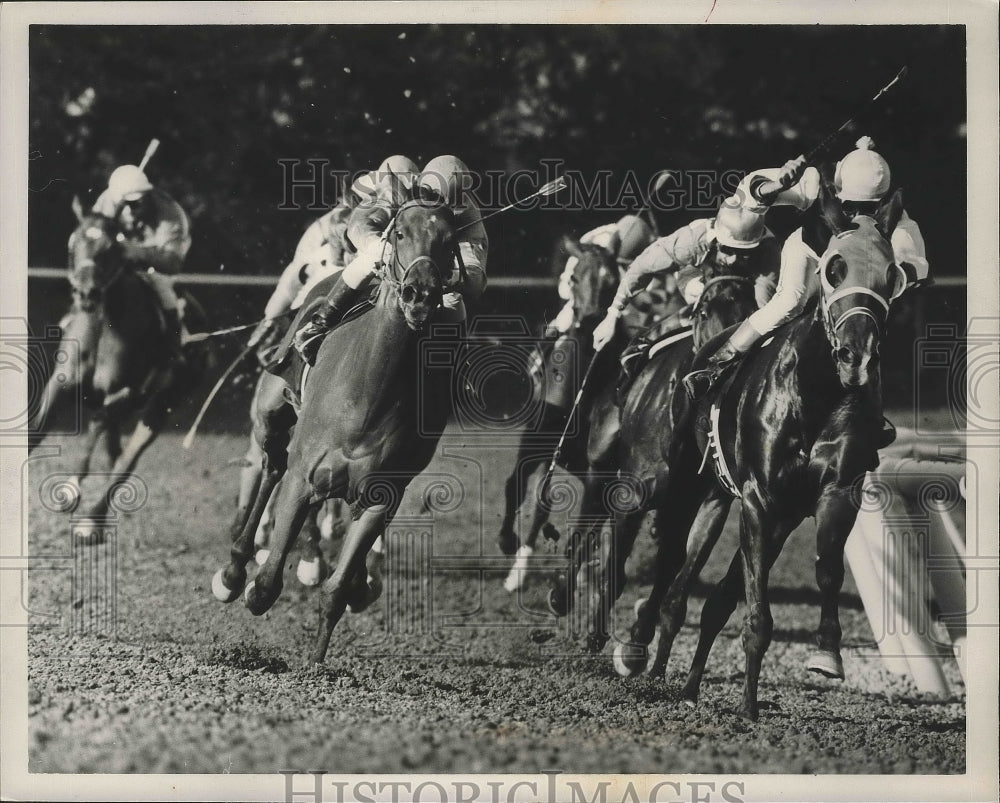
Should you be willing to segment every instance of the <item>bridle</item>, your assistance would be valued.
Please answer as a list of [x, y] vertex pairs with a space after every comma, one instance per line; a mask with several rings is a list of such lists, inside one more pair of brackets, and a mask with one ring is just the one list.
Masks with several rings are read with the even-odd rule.
[[691, 316], [696, 315], [705, 301], [705, 297], [709, 288], [722, 282], [736, 283], [746, 285], [753, 286], [754, 282], [748, 277], [735, 274], [723, 274], [712, 278], [705, 282], [702, 290], [698, 298], [691, 307]]
[[404, 266], [399, 257], [398, 238], [398, 222], [404, 211], [413, 207], [428, 208], [428, 202], [417, 199], [408, 201], [400, 206], [381, 236], [382, 254], [375, 273], [382, 282], [390, 286], [403, 299], [408, 274], [418, 265], [428, 263], [432, 268], [443, 295], [464, 284], [469, 277], [457, 241], [453, 247], [453, 254], [458, 268], [459, 278], [457, 282], [449, 285], [445, 280], [444, 273], [438, 263], [428, 254], [417, 255]]
[[[900, 266], [894, 264], [900, 275], [899, 288], [887, 299], [870, 288], [859, 285], [852, 285], [838, 289], [834, 288], [828, 277], [827, 273], [830, 263], [834, 257], [841, 255], [841, 251], [836, 241], [857, 235], [857, 228], [834, 235], [817, 268], [821, 281], [821, 311], [827, 337], [836, 352], [841, 348], [839, 332], [841, 328], [848, 319], [859, 315], [868, 317], [874, 322], [880, 337], [884, 333], [891, 303], [902, 294], [906, 286], [906, 274]], [[833, 306], [848, 297], [860, 296], [866, 299], [874, 299], [877, 305], [874, 309], [868, 305], [857, 303], [838, 315], [834, 314]]]

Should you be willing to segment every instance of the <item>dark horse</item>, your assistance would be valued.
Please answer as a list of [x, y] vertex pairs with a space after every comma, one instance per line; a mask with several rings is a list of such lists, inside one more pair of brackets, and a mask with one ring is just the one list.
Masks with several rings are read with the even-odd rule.
[[[739, 552], [704, 606], [697, 652], [681, 696], [694, 705], [710, 648], [744, 592], [748, 610], [742, 632], [746, 663], [742, 715], [753, 720], [758, 716], [757, 688], [763, 657], [770, 642], [773, 624], [767, 593], [768, 574], [790, 532], [809, 514], [817, 519], [816, 579], [821, 593], [821, 614], [817, 637], [818, 650], [808, 668], [843, 678], [838, 600], [844, 574], [843, 547], [858, 514], [858, 483], [876, 459], [874, 445], [882, 427], [877, 352], [891, 301], [905, 284], [888, 239], [902, 211], [898, 193], [873, 217], [846, 218], [825, 186], [811, 239], [821, 258], [819, 301], [746, 356], [726, 388], [719, 388], [695, 405], [682, 393], [674, 398], [680, 422], [670, 446], [670, 515], [659, 539], [655, 583], [632, 628], [630, 645], [619, 645], [616, 664], [630, 674], [646, 664], [645, 652], [660, 617], [663, 633], [651, 673], [662, 674], [684, 609], [688, 583], [704, 562], [715, 540], [712, 536], [690, 551], [678, 572], [690, 529], [713, 531], [734, 497], [721, 488], [719, 478], [729, 474], [731, 488], [742, 499]], [[721, 445], [722, 458], [713, 462], [713, 471], [698, 472], [710, 440]]]
[[[163, 315], [154, 289], [124, 261], [119, 244], [117, 223], [109, 218], [83, 212], [77, 199], [73, 207], [80, 223], [69, 239], [69, 277], [74, 305], [65, 319], [59, 353], [64, 356], [46, 383], [29, 425], [29, 449], [34, 449], [44, 438], [50, 415], [60, 402], [69, 401], [68, 391], [80, 387], [84, 404], [93, 409], [81, 462], [60, 490], [62, 506], [69, 511], [80, 502], [80, 483], [88, 474], [96, 444], [103, 436], [112, 468], [105, 489], [73, 531], [81, 540], [96, 543], [101, 539], [101, 528], [94, 523], [107, 513], [110, 496], [127, 481], [141, 455], [162, 430], [171, 407], [196, 384], [205, 368], [204, 349], [187, 347], [185, 368], [180, 371], [171, 359]], [[123, 451], [120, 431], [124, 420], [137, 411], [140, 418]], [[194, 309], [194, 318], [203, 317]]]
[[[518, 554], [504, 585], [511, 593], [520, 587], [539, 534], [549, 520], [550, 508], [536, 491], [551, 459], [555, 443], [566, 425], [574, 399], [589, 361], [595, 361], [576, 412], [576, 422], [568, 434], [561, 453], [560, 465], [582, 480], [591, 466], [603, 466], [612, 452], [617, 422], [615, 382], [619, 372], [619, 357], [628, 341], [633, 316], [620, 320], [616, 336], [594, 359], [593, 332], [610, 304], [621, 277], [617, 260], [611, 252], [595, 243], [580, 243], [566, 236], [563, 241], [564, 250], [577, 259], [570, 282], [574, 317], [572, 327], [558, 338], [547, 353], [537, 351], [533, 356], [539, 369], [532, 372], [534, 398], [541, 406], [540, 423], [522, 436], [515, 466], [505, 485], [505, 511], [497, 542], [503, 554]], [[632, 302], [637, 314], [647, 318], [651, 311], [670, 313], [680, 306], [671, 299], [664, 304], [654, 293], [646, 292]], [[615, 423], [593, 431], [594, 422]], [[515, 529], [519, 514], [527, 519], [524, 525]]]
[[[350, 603], [353, 611], [369, 605], [375, 592], [365, 582], [365, 557], [394, 514], [410, 481], [429, 464], [449, 414], [452, 382], [444, 376], [439, 382], [422, 376], [421, 342], [454, 278], [457, 269], [454, 215], [442, 203], [413, 200], [400, 206], [385, 236], [392, 258], [382, 268], [374, 309], [341, 324], [327, 336], [308, 375], [298, 413], [278, 405], [263, 413], [258, 432], [264, 454], [263, 476], [244, 526], [231, 551], [230, 562], [213, 577], [213, 593], [224, 602], [233, 601], [245, 587], [245, 605], [256, 616], [268, 611], [281, 592], [284, 561], [312, 505], [327, 498], [345, 498], [356, 510], [334, 572], [322, 583], [323, 611], [312, 660], [323, 661], [333, 629]], [[246, 564], [252, 556], [254, 535], [264, 507], [280, 479], [270, 554], [253, 581], [247, 583]], [[306, 302], [299, 319], [310, 310]]]
[[[588, 592], [583, 623], [590, 629], [585, 638], [588, 649], [598, 652], [610, 636], [610, 609], [625, 587], [625, 564], [646, 514], [654, 509], [656, 533], [664, 527], [662, 519], [668, 515], [666, 451], [675, 422], [670, 404], [676, 386], [691, 366], [695, 350], [729, 326], [743, 320], [756, 309], [753, 277], [742, 272], [730, 272], [708, 260], [702, 265], [703, 291], [690, 313], [691, 325], [669, 335], [653, 348], [649, 359], [626, 390], [620, 407], [603, 410], [605, 420], [592, 422], [591, 433], [615, 433], [615, 449], [603, 465], [591, 463], [584, 478], [583, 499], [578, 517], [571, 528], [567, 547], [568, 567], [564, 589], [558, 581], [550, 593], [550, 607], [560, 616], [576, 605], [578, 589]], [[601, 528], [610, 515], [613, 523], [610, 532], [602, 535]], [[581, 570], [589, 575], [581, 585]]]

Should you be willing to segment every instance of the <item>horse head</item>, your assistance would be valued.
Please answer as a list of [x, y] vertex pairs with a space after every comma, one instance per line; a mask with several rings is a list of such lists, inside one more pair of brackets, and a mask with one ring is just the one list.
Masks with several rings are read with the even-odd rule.
[[905, 289], [906, 277], [894, 261], [894, 253], [889, 239], [901, 213], [901, 196], [898, 191], [878, 209], [875, 217], [860, 215], [850, 221], [833, 213], [825, 215], [833, 233], [819, 264], [822, 293], [820, 311], [841, 384], [846, 388], [864, 387], [871, 381], [878, 364], [880, 338], [884, 332], [890, 305]]
[[702, 281], [704, 286], [691, 311], [694, 345], [698, 348], [712, 338], [727, 328], [746, 319], [757, 309], [753, 278], [742, 273], [726, 271], [711, 263], [704, 263], [702, 271]]
[[619, 281], [619, 273], [616, 259], [610, 251], [595, 243], [582, 243], [569, 237], [565, 237], [563, 243], [565, 249], [576, 261], [570, 279], [574, 316], [574, 322], [578, 325], [585, 320], [595, 318], [602, 315], [611, 302], [613, 293], [617, 289]]
[[68, 259], [69, 279], [75, 304], [83, 312], [92, 312], [102, 303], [105, 291], [122, 270], [123, 262], [118, 240], [118, 228], [114, 221], [99, 214], [82, 212], [78, 199], [74, 199], [74, 210], [78, 219], [78, 225], [70, 237], [68, 244]]
[[456, 239], [455, 217], [448, 205], [438, 201], [412, 200], [403, 204], [398, 210], [387, 233], [387, 238], [392, 250], [391, 265], [387, 266], [389, 285], [396, 289], [396, 303], [410, 329], [420, 331], [432, 315], [441, 305], [443, 296], [453, 285], [456, 271], [461, 275], [460, 256]]

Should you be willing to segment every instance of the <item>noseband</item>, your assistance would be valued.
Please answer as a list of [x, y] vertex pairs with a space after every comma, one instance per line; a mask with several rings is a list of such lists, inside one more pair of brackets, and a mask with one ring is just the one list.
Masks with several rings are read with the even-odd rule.
[[388, 284], [400, 295], [410, 272], [418, 265], [426, 262], [430, 264], [442, 289], [442, 294], [449, 292], [453, 287], [461, 285], [467, 279], [467, 273], [457, 242], [454, 246], [453, 253], [459, 268], [459, 282], [453, 286], [447, 284], [440, 266], [428, 253], [415, 256], [405, 267], [399, 258], [399, 252], [394, 241], [391, 251], [391, 263], [386, 257], [390, 239], [397, 230], [397, 222], [405, 210], [414, 206], [427, 207], [418, 200], [412, 200], [401, 205], [381, 236], [382, 246], [382, 256], [376, 273], [382, 281]]
[[[832, 240], [830, 245], [824, 254], [817, 269], [821, 280], [821, 307], [825, 329], [828, 339], [837, 351], [840, 347], [839, 330], [849, 318], [860, 315], [868, 317], [873, 321], [880, 336], [884, 332], [891, 303], [905, 290], [906, 278], [902, 268], [895, 266], [901, 275], [900, 290], [893, 293], [888, 300], [868, 287], [857, 285], [836, 289], [829, 282], [826, 272], [831, 260], [842, 252]], [[879, 315], [869, 307], [859, 303], [852, 306], [839, 315], [834, 316], [833, 307], [836, 303], [852, 296], [860, 296], [877, 301]], [[857, 236], [856, 229], [835, 235], [835, 240], [851, 236]]]

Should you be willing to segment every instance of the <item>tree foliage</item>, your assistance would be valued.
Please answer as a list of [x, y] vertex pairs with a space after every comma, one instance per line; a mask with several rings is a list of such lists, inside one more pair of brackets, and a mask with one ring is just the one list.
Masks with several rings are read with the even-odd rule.
[[[605, 169], [620, 183], [629, 169], [644, 177], [659, 169], [741, 170], [777, 165], [811, 147], [849, 116], [905, 63], [912, 75], [873, 115], [842, 138], [835, 156], [848, 150], [859, 133], [871, 133], [907, 192], [908, 208], [924, 229], [935, 271], [963, 272], [964, 232], [965, 166], [965, 47], [962, 27], [898, 26], [323, 26], [33, 26], [30, 36], [30, 259], [33, 264], [62, 264], [73, 193], [93, 200], [116, 164], [138, 161], [151, 137], [163, 142], [148, 172], [190, 212], [195, 238], [188, 270], [276, 273], [316, 210], [280, 211], [284, 186], [280, 159], [325, 159], [336, 169], [371, 169], [388, 153], [403, 152], [420, 162], [440, 153], [457, 153], [476, 170], [534, 169], [542, 159], [556, 159], [586, 175]], [[544, 272], [556, 234], [605, 222], [610, 213], [584, 210], [519, 212], [490, 220], [491, 275]], [[690, 220], [692, 211], [678, 210], [659, 214], [663, 231]], [[332, 203], [338, 187], [330, 181], [326, 200]]]

